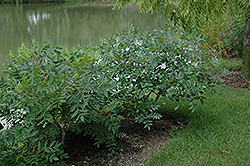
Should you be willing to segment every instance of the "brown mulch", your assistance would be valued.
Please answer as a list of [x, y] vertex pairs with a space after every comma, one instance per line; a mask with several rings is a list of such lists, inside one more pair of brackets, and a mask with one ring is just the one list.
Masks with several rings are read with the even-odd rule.
[[[68, 164], [72, 164], [78, 166], [136, 166], [143, 165], [147, 158], [153, 154], [159, 151], [160, 148], [167, 144], [170, 137], [170, 133], [174, 134], [178, 131], [183, 129], [186, 124], [186, 119], [180, 115], [167, 114], [159, 120], [154, 121], [152, 126], [150, 130], [144, 128], [144, 125], [142, 124], [135, 123], [134, 120], [127, 118], [121, 121], [120, 131], [127, 134], [124, 138], [117, 138], [117, 146], [114, 154], [110, 157], [108, 157], [110, 152], [104, 145], [98, 148], [92, 144], [95, 143], [87, 136], [84, 137], [82, 134], [68, 133], [66, 141], [66, 145], [65, 152], [69, 154], [69, 159], [63, 160]], [[173, 133], [172, 126], [176, 126], [177, 130]]]
[[[84, 137], [82, 134], [68, 133], [67, 137], [66, 142], [65, 152], [69, 154], [69, 158], [64, 160], [66, 164], [72, 164], [78, 166], [135, 166], [144, 165], [145, 161], [153, 154], [159, 151], [160, 148], [168, 143], [168, 140], [172, 131], [172, 126], [177, 126], [178, 130], [184, 129], [184, 126], [180, 126], [178, 122], [182, 122], [185, 126], [187, 124], [187, 120], [180, 115], [176, 114], [175, 115], [171, 114], [172, 115], [166, 115], [160, 120], [154, 121], [153, 127], [149, 130], [145, 129], [143, 124], [139, 124], [134, 122], [134, 120], [127, 118], [121, 121], [120, 131], [128, 134], [123, 138], [117, 139], [117, 147], [114, 154], [110, 157], [108, 157], [110, 152], [108, 150], [104, 145], [99, 148], [93, 145], [94, 142], [87, 136]], [[250, 90], [250, 79], [245, 79], [241, 77], [241, 71], [230, 71], [226, 74], [218, 76], [223, 80], [220, 84], [221, 86], [232, 87], [234, 88]]]
[[220, 76], [220, 78], [224, 81], [219, 84], [222, 86], [231, 87], [235, 88], [242, 89], [250, 90], [250, 78], [246, 79], [242, 77], [241, 76], [241, 72], [239, 71], [231, 71], [226, 74]]

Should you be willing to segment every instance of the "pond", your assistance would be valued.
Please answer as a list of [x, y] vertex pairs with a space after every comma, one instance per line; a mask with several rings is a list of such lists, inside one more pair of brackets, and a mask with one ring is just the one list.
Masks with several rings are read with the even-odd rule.
[[23, 43], [30, 45], [32, 42], [37, 41], [40, 43], [44, 41], [48, 41], [52, 44], [56, 43], [61, 46], [71, 48], [79, 44], [82, 46], [89, 43], [98, 41], [102, 37], [107, 38], [122, 29], [128, 29], [132, 23], [136, 27], [146, 29], [148, 26], [151, 31], [162, 23], [161, 22], [159, 17], [155, 14], [140, 14], [138, 7], [130, 6], [125, 7], [122, 11], [114, 11], [111, 4], [100, 4], [90, 3], [84, 4], [74, 3], [72, 4], [59, 4], [41, 5], [37, 4], [25, 5], [8, 5], [0, 6], [0, 69], [2, 69], [4, 63], [10, 62], [10, 59], [8, 55], [10, 50], [17, 54], [17, 48]]

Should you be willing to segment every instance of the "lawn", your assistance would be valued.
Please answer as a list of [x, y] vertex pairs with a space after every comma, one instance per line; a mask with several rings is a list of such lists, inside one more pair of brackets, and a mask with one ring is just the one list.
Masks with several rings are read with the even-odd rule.
[[[163, 147], [158, 153], [153, 155], [146, 163], [145, 165], [153, 166], [170, 165], [179, 165], [232, 165], [243, 166], [250, 165], [250, 91], [236, 89], [217, 86], [215, 88], [215, 93], [207, 94], [204, 105], [199, 105], [196, 111], [192, 114], [186, 114], [185, 112], [186, 108], [183, 107], [178, 113], [181, 114], [185, 113], [188, 119], [188, 123], [185, 129], [179, 132], [169, 141], [167, 146]], [[168, 110], [168, 107], [162, 107], [160, 111]]]

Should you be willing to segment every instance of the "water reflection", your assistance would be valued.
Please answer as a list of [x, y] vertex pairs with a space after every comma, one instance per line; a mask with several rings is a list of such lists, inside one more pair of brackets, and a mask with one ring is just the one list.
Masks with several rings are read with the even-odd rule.
[[113, 11], [111, 6], [98, 6], [62, 5], [41, 6], [33, 5], [28, 6], [24, 5], [18, 6], [13, 6], [9, 5], [5, 6], [0, 6], [0, 69], [3, 63], [9, 62], [8, 54], [11, 49], [15, 54], [17, 49], [20, 46], [22, 42], [30, 44], [35, 40], [41, 42], [45, 40], [51, 42], [52, 44], [57, 43], [62, 46], [70, 48], [79, 44], [83, 45], [91, 42], [92, 41], [96, 41], [101, 37], [108, 38], [114, 33], [119, 31], [121, 29], [127, 29], [132, 24], [137, 27], [145, 28], [149, 26], [153, 29], [160, 24], [160, 22], [156, 15], [146, 15], [140, 14], [137, 8], [133, 7], [127, 7], [121, 11]]
[[45, 19], [49, 19], [53, 16], [51, 14], [47, 13], [42, 13], [42, 15], [39, 13], [35, 14], [37, 13], [33, 13], [29, 15], [28, 14], [27, 18], [30, 24], [34, 24], [32, 23], [37, 24], [38, 23], [40, 19], [45, 20]]

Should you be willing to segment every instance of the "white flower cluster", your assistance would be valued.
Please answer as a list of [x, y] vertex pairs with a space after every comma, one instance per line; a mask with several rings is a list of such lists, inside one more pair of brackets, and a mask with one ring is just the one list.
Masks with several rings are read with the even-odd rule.
[[[0, 122], [3, 126], [4, 127], [3, 130], [4, 130], [8, 129], [12, 126], [10, 122], [14, 121], [12, 119], [9, 123], [4, 117], [0, 117]], [[17, 116], [12, 118], [18, 119], [18, 117], [22, 117], [23, 114], [27, 114], [25, 113], [27, 112], [22, 109], [17, 109], [19, 110], [12, 110], [10, 111], [15, 111], [15, 114]], [[16, 120], [15, 123], [22, 123], [22, 121]]]
[[136, 39], [135, 44], [136, 45], [137, 45], [141, 46], [143, 42], [141, 39], [140, 41]]
[[166, 63], [162, 63], [164, 64], [159, 65], [157, 68], [166, 69]]

